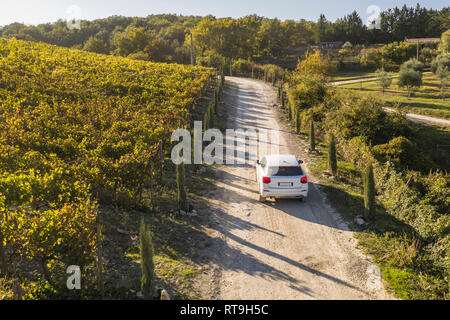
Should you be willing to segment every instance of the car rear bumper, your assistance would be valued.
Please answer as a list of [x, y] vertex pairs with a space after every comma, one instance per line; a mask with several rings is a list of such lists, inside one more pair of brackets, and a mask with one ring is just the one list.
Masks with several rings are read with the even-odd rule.
[[262, 194], [260, 194], [264, 197], [285, 198], [306, 198], [308, 194], [308, 189], [303, 188], [287, 189], [264, 188]]

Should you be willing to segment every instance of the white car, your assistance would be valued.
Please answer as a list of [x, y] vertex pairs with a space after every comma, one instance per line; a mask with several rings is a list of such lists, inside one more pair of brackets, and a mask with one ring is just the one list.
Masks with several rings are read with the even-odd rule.
[[308, 180], [301, 167], [303, 161], [299, 160], [298, 161], [294, 155], [266, 155], [256, 162], [256, 178], [258, 183], [259, 193], [259, 201], [264, 202], [267, 197], [280, 198], [298, 198], [303, 201], [307, 199], [308, 193]]

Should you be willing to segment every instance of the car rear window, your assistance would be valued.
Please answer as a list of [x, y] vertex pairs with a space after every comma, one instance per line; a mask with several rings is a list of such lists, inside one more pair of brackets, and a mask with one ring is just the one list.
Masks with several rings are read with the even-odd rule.
[[303, 175], [303, 173], [301, 167], [286, 167], [282, 166], [284, 167], [269, 167], [268, 170], [268, 175], [271, 176], [299, 176]]

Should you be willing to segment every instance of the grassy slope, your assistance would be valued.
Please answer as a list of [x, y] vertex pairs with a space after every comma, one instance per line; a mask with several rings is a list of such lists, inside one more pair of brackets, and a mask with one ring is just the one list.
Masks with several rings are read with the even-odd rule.
[[[376, 81], [363, 82], [362, 85], [363, 91], [372, 94], [374, 94], [385, 101], [387, 106], [394, 106], [398, 104], [407, 112], [431, 116], [439, 118], [450, 119], [450, 104], [448, 97], [444, 100], [440, 97], [439, 83], [438, 79], [432, 74], [425, 74], [423, 78], [423, 84], [421, 88], [416, 91], [413, 97], [408, 98], [406, 89], [400, 89], [397, 84], [398, 80], [394, 78], [390, 88], [387, 89], [384, 95], [381, 94], [381, 90]], [[340, 87], [349, 89], [360, 90], [362, 83], [343, 84]]]
[[[352, 163], [344, 159], [339, 153], [337, 154], [339, 179], [331, 178], [323, 174], [328, 171], [328, 156], [327, 143], [318, 131], [316, 139], [317, 148], [322, 154], [312, 154], [308, 167], [312, 174], [319, 179], [318, 187], [327, 195], [328, 201], [341, 215], [355, 233], [362, 250], [373, 257], [374, 261], [380, 268], [384, 279], [399, 298], [404, 299], [441, 299], [441, 291], [442, 285], [441, 280], [429, 275], [422, 275], [415, 271], [422, 262], [427, 260], [427, 254], [420, 251], [414, 236], [414, 232], [411, 227], [384, 210], [383, 204], [377, 201], [377, 208], [375, 217], [368, 227], [362, 228], [355, 223], [356, 216], [361, 216], [364, 211], [364, 193], [361, 174], [357, 167]], [[427, 153], [432, 155], [436, 143], [450, 143], [450, 129], [413, 124], [414, 142]], [[443, 170], [449, 170], [447, 156], [450, 156], [450, 148], [442, 149], [440, 157], [436, 162]], [[307, 128], [304, 126], [298, 140], [309, 141]], [[287, 116], [282, 120], [288, 123]]]

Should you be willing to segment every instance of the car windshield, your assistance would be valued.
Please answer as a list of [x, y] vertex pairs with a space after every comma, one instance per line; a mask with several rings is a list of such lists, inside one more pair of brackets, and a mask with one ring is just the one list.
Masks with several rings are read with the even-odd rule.
[[301, 167], [296, 166], [290, 167], [283, 166], [281, 167], [269, 167], [268, 170], [268, 175], [271, 176], [299, 176], [303, 175], [303, 173]]

